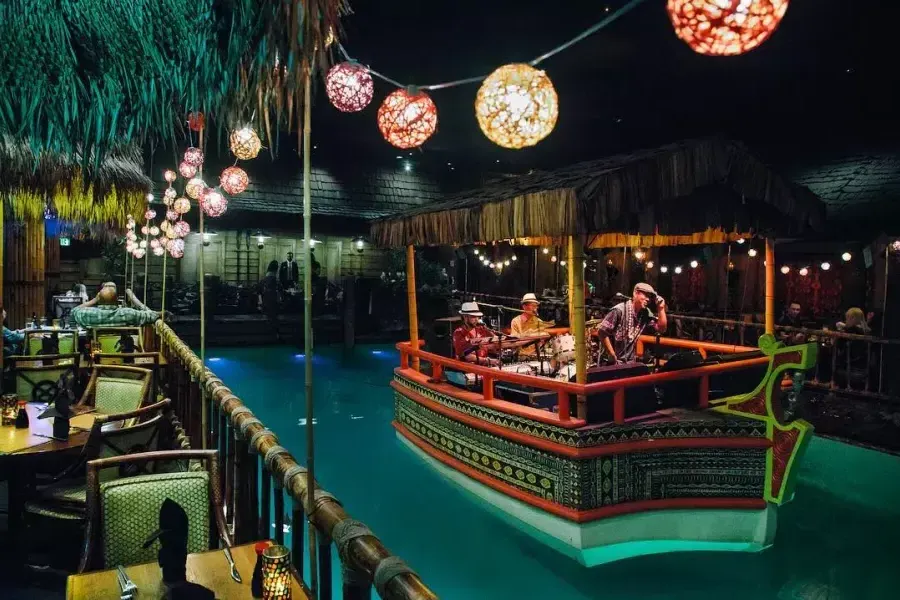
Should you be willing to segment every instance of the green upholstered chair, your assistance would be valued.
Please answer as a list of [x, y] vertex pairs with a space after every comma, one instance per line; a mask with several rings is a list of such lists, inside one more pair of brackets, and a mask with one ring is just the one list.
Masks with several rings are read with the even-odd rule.
[[[177, 426], [170, 409], [171, 401], [166, 399], [155, 404], [127, 413], [97, 416], [79, 457], [75, 462], [53, 478], [38, 485], [25, 504], [26, 515], [71, 521], [83, 521], [86, 517], [86, 490], [85, 469], [87, 462], [96, 459], [146, 452], [177, 449]], [[146, 463], [129, 472], [111, 468], [102, 470], [98, 474], [101, 482], [110, 481], [119, 477], [162, 472], [174, 467], [172, 462], [162, 464]], [[174, 468], [186, 470], [185, 466], [175, 464]], [[121, 426], [127, 422], [135, 422], [129, 426]]]
[[[106, 353], [119, 353], [144, 352], [143, 335], [143, 331], [141, 327], [96, 327], [91, 329], [92, 338], [101, 352]], [[129, 342], [123, 337], [130, 337], [132, 342]], [[133, 347], [128, 346], [133, 342]]]
[[[169, 498], [181, 505], [187, 513], [189, 521], [188, 552], [193, 553], [216, 548], [220, 537], [230, 546], [231, 540], [224, 518], [221, 490], [219, 489], [218, 454], [217, 450], [182, 450], [167, 452], [152, 452], [94, 460], [87, 464], [87, 495], [88, 523], [85, 534], [85, 544], [79, 572], [95, 568], [102, 569], [156, 561], [159, 541], [144, 550], [143, 543], [158, 527], [159, 510], [164, 500]], [[185, 461], [201, 461], [207, 468], [185, 472], [140, 475], [101, 482], [100, 471], [110, 468], [119, 468], [164, 460]]]
[[98, 413], [105, 414], [112, 414], [130, 412], [144, 405], [147, 401], [153, 374], [151, 370], [131, 366], [117, 365], [95, 365], [87, 386], [78, 404], [95, 407]]
[[157, 391], [159, 387], [157, 380], [159, 374], [160, 356], [159, 352], [110, 353], [103, 352], [98, 352], [93, 355], [93, 361], [95, 365], [130, 365], [152, 370], [153, 374], [151, 381], [150, 398], [154, 401], [157, 397]]
[[80, 354], [59, 354], [57, 355], [27, 356], [10, 356], [5, 359], [14, 374], [16, 391], [18, 397], [29, 402], [48, 402], [54, 400], [58, 381], [65, 375], [72, 375], [77, 382], [79, 372]]
[[42, 330], [32, 331], [25, 330], [25, 354], [32, 356], [41, 354], [47, 340], [48, 341], [55, 335], [57, 339], [55, 354], [71, 354], [77, 352], [77, 346], [78, 332], [74, 330], [64, 330], [46, 331]]

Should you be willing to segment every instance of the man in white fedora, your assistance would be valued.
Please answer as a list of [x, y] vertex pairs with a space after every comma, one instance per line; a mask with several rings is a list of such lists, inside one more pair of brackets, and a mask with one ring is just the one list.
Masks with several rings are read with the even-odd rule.
[[476, 302], [464, 302], [459, 313], [462, 317], [463, 321], [462, 325], [453, 332], [453, 346], [456, 359], [484, 366], [495, 366], [499, 364], [498, 360], [488, 356], [488, 346], [476, 346], [472, 343], [472, 339], [489, 337], [493, 334], [487, 327], [480, 323], [480, 318], [484, 316]]
[[[524, 312], [515, 317], [511, 323], [510, 335], [518, 337], [526, 337], [530, 334], [538, 333], [547, 327], [544, 323], [538, 316], [537, 312], [539, 305], [539, 301], [534, 293], [526, 293], [521, 300], [521, 305]], [[535, 356], [537, 352], [536, 344], [523, 347], [519, 350], [519, 356]]]

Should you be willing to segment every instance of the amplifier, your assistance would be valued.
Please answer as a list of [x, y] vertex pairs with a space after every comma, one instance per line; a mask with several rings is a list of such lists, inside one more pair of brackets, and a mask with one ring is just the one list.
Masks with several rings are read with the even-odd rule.
[[499, 382], [495, 384], [495, 397], [507, 401], [534, 408], [538, 408], [552, 412], [557, 412], [557, 394], [556, 392], [513, 383], [503, 382]]

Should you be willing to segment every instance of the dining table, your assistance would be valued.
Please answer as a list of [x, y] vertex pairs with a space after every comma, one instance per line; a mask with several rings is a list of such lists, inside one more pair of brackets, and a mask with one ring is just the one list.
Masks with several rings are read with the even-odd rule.
[[[232, 547], [231, 551], [235, 566], [242, 581], [238, 582], [232, 578], [230, 565], [223, 549], [190, 554], [187, 558], [187, 580], [205, 587], [213, 592], [217, 600], [245, 600], [252, 597], [251, 590], [252, 575], [257, 560], [255, 542]], [[66, 593], [67, 600], [119, 600], [123, 597], [115, 568], [72, 575], [67, 578]], [[137, 588], [133, 596], [134, 600], [164, 598], [165, 594], [160, 567], [156, 561], [124, 567], [125, 573]], [[305, 600], [310, 596], [292, 568], [291, 600]]]

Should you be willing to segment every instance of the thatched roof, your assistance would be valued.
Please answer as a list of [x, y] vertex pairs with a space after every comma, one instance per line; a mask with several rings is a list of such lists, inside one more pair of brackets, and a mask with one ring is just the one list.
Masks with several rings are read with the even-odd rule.
[[[63, 155], [46, 151], [36, 153], [31, 146], [13, 141], [10, 136], [1, 136], [0, 141], [0, 199], [11, 209], [13, 217], [20, 220], [32, 220], [43, 219], [45, 208], [50, 207], [64, 220], [86, 225], [124, 226], [127, 214], [141, 211], [147, 194], [151, 187], [151, 181], [143, 172], [143, 159], [140, 149], [132, 145], [115, 147], [109, 151], [97, 168], [92, 167], [94, 161], [82, 161], [81, 156]], [[80, 165], [89, 164], [86, 170]]]
[[[384, 248], [408, 245], [451, 245], [502, 240], [596, 234], [592, 245], [616, 245], [622, 236], [638, 236], [642, 246], [720, 241], [719, 237], [762, 231], [783, 235], [821, 228], [824, 222], [824, 206], [809, 190], [793, 184], [768, 168], [739, 143], [718, 139], [702, 139], [681, 142], [657, 148], [580, 164], [548, 172], [539, 171], [501, 181], [373, 222], [370, 238]], [[601, 233], [609, 243], [595, 239]]]

